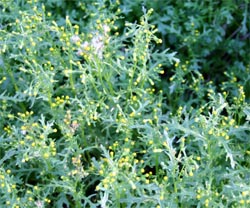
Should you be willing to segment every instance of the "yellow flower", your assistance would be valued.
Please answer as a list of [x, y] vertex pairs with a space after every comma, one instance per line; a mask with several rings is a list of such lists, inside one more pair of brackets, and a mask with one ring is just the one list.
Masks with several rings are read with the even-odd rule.
[[49, 156], [49, 153], [44, 153], [43, 156], [45, 159], [49, 158], [50, 154]]
[[190, 178], [191, 177], [194, 175], [192, 171], [189, 173]]

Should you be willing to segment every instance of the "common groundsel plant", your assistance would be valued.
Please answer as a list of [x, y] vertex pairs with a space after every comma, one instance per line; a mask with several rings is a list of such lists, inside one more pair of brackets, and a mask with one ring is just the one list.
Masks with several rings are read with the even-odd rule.
[[[218, 85], [204, 76], [203, 71], [194, 67], [198, 57], [188, 60], [171, 49], [161, 46], [166, 44], [163, 38], [159, 38], [159, 27], [151, 23], [157, 21], [155, 11], [146, 4], [142, 7], [138, 1], [136, 6], [140, 5], [142, 13], [137, 21], [126, 21], [126, 8], [120, 1], [39, 1], [35, 0], [25, 1], [1, 1], [0, 6], [0, 134], [0, 207], [22, 208], [31, 207], [55, 207], [59, 208], [84, 207], [153, 207], [157, 208], [198, 207], [250, 207], [250, 142], [250, 106], [245, 91], [248, 81], [249, 65], [242, 69], [247, 78], [238, 83], [232, 71], [223, 73], [223, 82]], [[133, 5], [128, 4], [127, 9], [133, 9]]]

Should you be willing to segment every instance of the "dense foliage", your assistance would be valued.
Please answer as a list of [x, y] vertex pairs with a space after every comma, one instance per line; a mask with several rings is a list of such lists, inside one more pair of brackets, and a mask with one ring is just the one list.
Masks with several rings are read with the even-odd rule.
[[246, 0], [213, 1], [131, 0], [116, 1], [108, 0], [85, 1], [33, 0], [1, 0], [0, 5], [0, 194], [0, 207], [24, 208], [29, 207], [55, 207], [62, 208], [77, 207], [155, 207], [159, 208], [192, 207], [250, 207], [250, 46], [250, 2]]

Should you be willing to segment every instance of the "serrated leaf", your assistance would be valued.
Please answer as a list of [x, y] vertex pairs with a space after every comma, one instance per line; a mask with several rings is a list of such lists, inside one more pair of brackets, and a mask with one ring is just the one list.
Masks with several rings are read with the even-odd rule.
[[247, 116], [246, 120], [250, 121], [250, 107], [246, 107], [243, 111], [246, 115]]
[[59, 198], [59, 199], [56, 203], [56, 207], [59, 208], [65, 207], [65, 204], [67, 208], [71, 207], [69, 206], [69, 202], [65, 194], [64, 193], [60, 193]]

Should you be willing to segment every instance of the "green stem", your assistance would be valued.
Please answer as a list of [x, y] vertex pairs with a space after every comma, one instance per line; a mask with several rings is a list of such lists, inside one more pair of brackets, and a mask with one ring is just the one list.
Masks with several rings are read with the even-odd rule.
[[130, 76], [129, 74], [130, 79], [129, 77], [129, 84], [127, 90], [128, 88], [127, 93], [127, 98], [128, 100], [130, 96], [131, 98], [132, 92], [132, 90], [133, 86], [132, 88], [133, 82], [133, 80], [137, 64], [137, 60], [134, 64], [134, 65], [132, 69], [132, 73], [130, 78]]
[[73, 69], [71, 61], [72, 60], [72, 56], [70, 56], [70, 73], [69, 77], [70, 81], [70, 85], [72, 89], [74, 95], [76, 95], [75, 87], [74, 84], [73, 73]]
[[156, 174], [157, 175], [159, 175], [159, 157], [158, 153], [156, 153], [155, 158]]
[[[114, 95], [114, 92], [113, 87], [110, 82], [110, 77], [106, 76], [108, 77], [105, 76], [106, 74], [102, 72], [101, 71], [102, 65], [101, 65], [102, 63], [98, 60], [95, 62], [97, 63], [98, 75], [97, 75], [100, 81], [102, 87], [105, 92], [107, 92], [112, 95]], [[107, 88], [104, 83], [103, 79], [103, 75], [105, 79], [105, 84], [106, 82], [109, 88], [109, 90], [107, 90]]]
[[120, 207], [120, 196], [119, 191], [116, 191], [116, 207]]
[[[19, 90], [18, 86], [15, 84], [17, 83], [15, 79], [12, 71], [8, 68], [8, 70], [7, 70], [11, 80], [12, 85], [14, 86], [15, 92], [18, 92]], [[23, 112], [27, 111], [26, 110], [26, 108], [24, 104], [23, 103], [19, 103], [19, 105]]]

